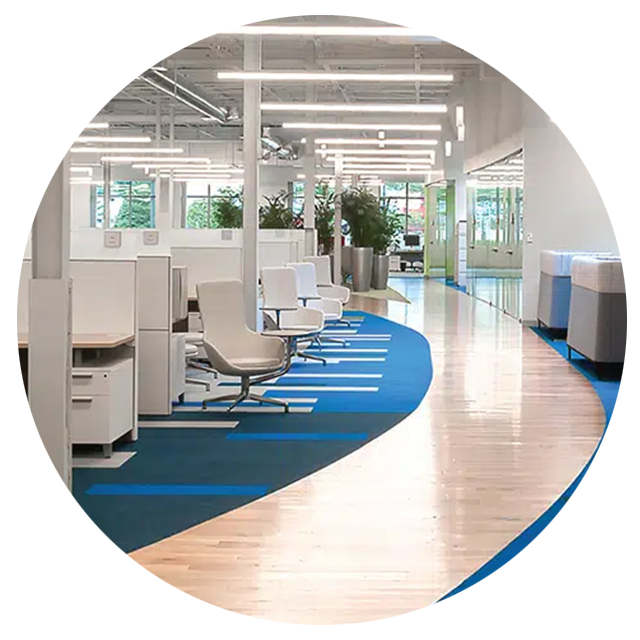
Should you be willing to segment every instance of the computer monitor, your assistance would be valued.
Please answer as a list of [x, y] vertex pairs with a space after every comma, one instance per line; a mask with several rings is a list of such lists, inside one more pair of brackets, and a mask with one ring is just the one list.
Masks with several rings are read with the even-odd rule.
[[420, 246], [420, 236], [416, 234], [406, 234], [404, 237], [404, 242], [405, 246], [410, 247], [416, 247]]

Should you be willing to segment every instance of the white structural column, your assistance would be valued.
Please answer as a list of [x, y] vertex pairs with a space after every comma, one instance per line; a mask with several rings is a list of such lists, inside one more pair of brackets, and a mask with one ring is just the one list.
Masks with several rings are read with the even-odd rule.
[[31, 212], [31, 164], [33, 161], [33, 151], [31, 146], [31, 142], [25, 142], [23, 147], [22, 160], [22, 227], [30, 227], [32, 219]]
[[[316, 173], [315, 142], [311, 131], [306, 133], [305, 154], [303, 160], [303, 172], [305, 176], [304, 199], [305, 256], [315, 255], [317, 249], [316, 245], [315, 222], [315, 195]], [[316, 85], [312, 83], [307, 83], [305, 90], [306, 103], [316, 103]]]
[[334, 284], [341, 284], [342, 280], [342, 219], [341, 200], [343, 172], [343, 157], [337, 156], [335, 163], [335, 195], [334, 206], [335, 210], [334, 219], [334, 243], [333, 280]]
[[[243, 280], [246, 316], [249, 327], [255, 331], [258, 326], [258, 238], [259, 218], [258, 214], [259, 162], [261, 143], [261, 115], [260, 111], [261, 93], [261, 84], [259, 80], [244, 80], [243, 120], [244, 189], [243, 204]], [[244, 71], [258, 71], [261, 67], [261, 41], [259, 36], [244, 36]]]
[[[172, 168], [169, 173], [168, 182], [168, 213], [169, 227], [175, 226], [175, 214], [174, 171]], [[175, 145], [175, 108], [173, 104], [170, 107], [169, 132], [169, 147], [173, 148]]]
[[47, 452], [66, 486], [71, 489], [71, 447], [70, 426], [72, 346], [71, 283], [69, 276], [70, 232], [70, 204], [69, 161], [67, 157], [56, 170], [37, 211], [32, 229], [32, 277], [29, 284], [28, 396], [33, 417]]
[[454, 240], [454, 281], [461, 286], [466, 286], [467, 282], [467, 212], [466, 175], [464, 171], [464, 142], [458, 142], [452, 135], [452, 145], [451, 156], [444, 156], [444, 167], [446, 180], [455, 182], [455, 201]]
[[112, 164], [108, 161], [103, 161], [102, 164], [103, 190], [104, 201], [103, 218], [103, 229], [107, 229], [112, 226], [111, 219], [111, 197], [112, 171]]
[[316, 172], [315, 146], [314, 140], [307, 134], [305, 149], [305, 154], [303, 160], [303, 171], [305, 176], [304, 191], [304, 205], [305, 255], [310, 256], [316, 254], [315, 229], [315, 194]]

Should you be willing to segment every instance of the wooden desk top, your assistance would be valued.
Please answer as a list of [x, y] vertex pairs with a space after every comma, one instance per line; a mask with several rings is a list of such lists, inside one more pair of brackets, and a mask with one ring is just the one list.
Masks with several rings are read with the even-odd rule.
[[[133, 341], [135, 335], [122, 333], [96, 333], [92, 334], [84, 333], [77, 333], [72, 335], [72, 344], [73, 348], [84, 349], [100, 349], [115, 348]], [[28, 348], [28, 333], [18, 333], [18, 348]]]

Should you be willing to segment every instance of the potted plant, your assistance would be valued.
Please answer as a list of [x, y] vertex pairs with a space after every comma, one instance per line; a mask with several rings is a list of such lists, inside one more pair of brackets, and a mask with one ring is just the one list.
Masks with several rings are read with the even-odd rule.
[[315, 224], [317, 235], [318, 249], [319, 255], [328, 255], [332, 252], [334, 244], [334, 215], [335, 211], [334, 202], [335, 196], [334, 192], [330, 191], [328, 184], [322, 183], [316, 187], [315, 200]]
[[280, 191], [279, 193], [273, 196], [264, 196], [265, 204], [259, 206], [259, 227], [265, 229], [290, 229], [295, 228], [295, 221], [296, 217], [288, 205], [289, 194], [284, 191]]
[[373, 256], [372, 279], [371, 284], [372, 288], [379, 290], [385, 290], [387, 287], [389, 271], [389, 251], [397, 242], [398, 238], [404, 227], [404, 220], [402, 215], [397, 213], [391, 208], [390, 199], [381, 201], [377, 216], [375, 217], [376, 225], [373, 240]]
[[211, 212], [215, 227], [223, 229], [233, 229], [242, 228], [243, 220], [243, 194], [242, 189], [235, 189], [228, 187], [220, 190], [219, 196], [213, 199]]

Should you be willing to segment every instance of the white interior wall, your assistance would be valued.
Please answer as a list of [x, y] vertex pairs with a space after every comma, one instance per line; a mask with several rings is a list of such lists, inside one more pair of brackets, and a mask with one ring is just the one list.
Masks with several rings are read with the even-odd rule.
[[616, 68], [616, 61], [626, 56], [626, 47], [548, 47], [530, 45], [523, 71], [524, 208], [523, 283], [523, 320], [535, 321], [537, 305], [540, 251], [547, 249], [565, 250], [608, 251], [618, 255], [627, 255], [627, 128], [625, 123], [597, 124], [552, 124], [549, 119], [553, 115], [586, 114], [618, 114], [627, 112], [627, 73]]

